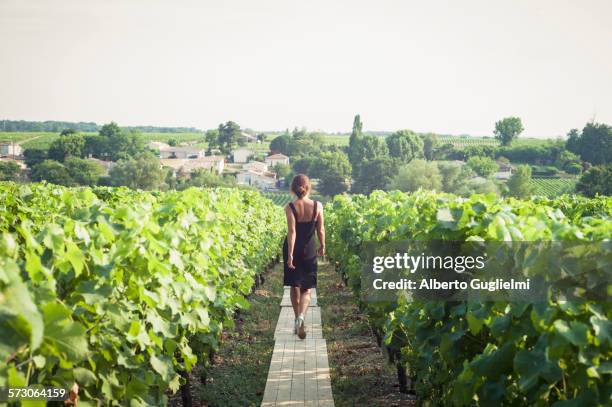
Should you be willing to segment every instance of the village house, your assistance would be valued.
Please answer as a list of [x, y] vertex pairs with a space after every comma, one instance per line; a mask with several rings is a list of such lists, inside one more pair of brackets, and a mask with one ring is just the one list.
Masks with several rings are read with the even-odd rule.
[[273, 167], [279, 164], [284, 164], [289, 165], [289, 157], [279, 153], [280, 154], [274, 154], [269, 156], [265, 158], [265, 163], [269, 165], [271, 167]]
[[222, 174], [225, 166], [225, 159], [221, 156], [207, 156], [194, 159], [160, 159], [160, 163], [162, 167], [167, 167], [172, 168], [175, 175], [180, 173], [183, 174], [189, 174], [197, 169], [206, 169], [214, 171], [218, 174]]
[[222, 156], [207, 156], [196, 159], [191, 159], [186, 161], [182, 168], [184, 172], [190, 173], [196, 169], [209, 169], [214, 171], [218, 174], [222, 174], [225, 166], [225, 158]]
[[250, 161], [241, 167], [245, 170], [253, 170], [259, 172], [267, 172], [268, 170], [268, 165], [262, 162], [254, 161]]
[[234, 159], [233, 157], [233, 162], [236, 163], [247, 163], [249, 159], [249, 157], [253, 155], [253, 153], [250, 149], [244, 148], [238, 148], [232, 152]]
[[277, 181], [275, 173], [265, 171], [261, 172], [253, 170], [247, 170], [245, 171], [239, 172], [236, 176], [237, 183], [241, 185], [247, 185], [254, 186], [262, 190], [275, 189]]
[[205, 156], [205, 150], [197, 147], [174, 147], [170, 146], [170, 147], [160, 149], [160, 158], [165, 159], [195, 159], [200, 158]]
[[1, 142], [0, 145], [0, 157], [14, 157], [21, 156], [22, 152], [22, 147], [18, 144], [10, 142]]
[[494, 178], [498, 180], [507, 180], [511, 177], [513, 168], [511, 164], [510, 163], [506, 161], [498, 160], [497, 163], [499, 167], [499, 170], [495, 173], [493, 175]]

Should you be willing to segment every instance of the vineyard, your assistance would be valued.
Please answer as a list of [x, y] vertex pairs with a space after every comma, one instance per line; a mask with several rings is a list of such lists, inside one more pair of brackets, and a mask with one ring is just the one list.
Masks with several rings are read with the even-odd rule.
[[[566, 197], [555, 199], [539, 198], [533, 201], [502, 200], [480, 195], [465, 199], [446, 194], [419, 192], [414, 194], [374, 192], [371, 196], [340, 196], [327, 206], [328, 254], [366, 314], [379, 342], [397, 368], [400, 387], [404, 392], [414, 392], [423, 405], [449, 406], [550, 405], [557, 407], [609, 405], [612, 388], [612, 343], [611, 302], [592, 301], [582, 290], [572, 301], [559, 301], [550, 296], [546, 301], [537, 303], [500, 301], [486, 302], [408, 300], [400, 293], [396, 301], [376, 302], [363, 301], [361, 254], [367, 242], [427, 241], [432, 240], [459, 241], [519, 241], [530, 242], [560, 240], [594, 242], [608, 240], [612, 234], [612, 198], [589, 199]], [[584, 252], [580, 260], [590, 271], [596, 263], [609, 270], [609, 247], [605, 257], [600, 251]], [[583, 288], [603, 277], [609, 293], [609, 274], [602, 276], [593, 271], [574, 277]], [[571, 259], [556, 259], [558, 265]]]
[[293, 199], [290, 193], [276, 192], [262, 192], [262, 195], [267, 198], [271, 200], [275, 205], [282, 206], [284, 207], [286, 205]]
[[534, 195], [539, 195], [551, 198], [557, 197], [561, 195], [574, 192], [576, 180], [571, 178], [534, 178], [530, 180], [530, 185], [532, 186]]
[[66, 188], [43, 184], [23, 185], [0, 183], [0, 349], [0, 386], [42, 385], [69, 388], [76, 382], [80, 386], [79, 405], [164, 405], [169, 395], [177, 391], [196, 363], [205, 366], [209, 356], [218, 348], [222, 328], [232, 324], [235, 311], [249, 306], [246, 298], [261, 274], [277, 257], [284, 228], [282, 211], [255, 192], [235, 189], [190, 189], [180, 192], [150, 193], [119, 188]]

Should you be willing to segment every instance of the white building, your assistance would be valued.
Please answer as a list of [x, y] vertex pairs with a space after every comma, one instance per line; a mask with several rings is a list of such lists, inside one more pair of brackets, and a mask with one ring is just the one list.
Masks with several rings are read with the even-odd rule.
[[247, 163], [249, 158], [249, 157], [253, 155], [253, 153], [250, 149], [244, 148], [239, 148], [233, 151], [234, 163]]
[[180, 173], [185, 174], [189, 174], [197, 169], [207, 169], [212, 170], [219, 174], [223, 172], [225, 164], [225, 159], [221, 156], [207, 156], [202, 158], [192, 159], [160, 159], [160, 164], [164, 167], [169, 167], [173, 169], [175, 174]]
[[251, 161], [243, 165], [242, 168], [245, 170], [251, 170], [259, 172], [267, 172], [268, 170], [268, 165], [262, 162], [255, 161]]
[[289, 165], [289, 157], [286, 156], [282, 154], [274, 154], [265, 158], [265, 163], [272, 167], [279, 164], [284, 164]]
[[15, 143], [9, 142], [3, 142], [5, 143], [0, 143], [0, 157], [7, 157], [20, 156], [22, 153], [22, 149], [20, 145]]
[[170, 147], [172, 146], [160, 149], [160, 157], [163, 159], [193, 159], [200, 158], [205, 156], [205, 150], [197, 147]]
[[191, 173], [193, 170], [202, 168], [205, 169], [209, 169], [214, 171], [218, 174], [222, 174], [225, 166], [225, 160], [223, 156], [207, 156], [196, 159], [191, 159], [186, 161], [182, 168], [184, 172]]
[[275, 188], [277, 180], [275, 174], [270, 172], [260, 172], [252, 170], [249, 170], [240, 172], [236, 175], [237, 183], [243, 185], [249, 185], [254, 186], [262, 190], [266, 190]]

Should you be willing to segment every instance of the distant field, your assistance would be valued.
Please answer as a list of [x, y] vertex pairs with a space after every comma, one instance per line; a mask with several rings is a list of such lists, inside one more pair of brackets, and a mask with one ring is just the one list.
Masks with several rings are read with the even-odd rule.
[[[19, 143], [24, 148], [48, 148], [51, 143], [59, 136], [58, 133], [40, 132], [0, 132], [0, 141], [13, 141]], [[204, 140], [204, 134], [199, 132], [175, 133], [141, 133], [145, 142], [156, 141], [167, 143], [173, 139], [180, 143], [187, 143], [198, 147], [207, 148], [207, 144]], [[456, 148], [460, 149], [470, 146], [485, 145], [496, 146], [500, 144], [495, 138], [484, 138], [453, 136], [439, 136], [439, 144], [451, 143]], [[341, 146], [347, 146], [349, 141], [349, 135], [326, 135], [324, 138], [326, 143]], [[270, 141], [275, 137], [268, 135], [267, 140], [262, 143], [250, 143], [247, 147], [258, 153], [265, 153], [269, 151], [269, 147]], [[543, 144], [553, 141], [545, 139], [517, 139], [516, 145], [532, 145]], [[96, 134], [94, 133], [81, 133], [84, 134]]]
[[[0, 132], [0, 141], [13, 141], [19, 143], [24, 148], [39, 148], [43, 149], [48, 147], [55, 139], [59, 137], [59, 133], [41, 132]], [[155, 141], [159, 141], [167, 143], [169, 140], [174, 139], [180, 143], [185, 142], [190, 142], [203, 140], [204, 136], [202, 133], [197, 133], [141, 133], [145, 142]], [[83, 132], [82, 134], [88, 135], [93, 133]]]
[[262, 195], [270, 200], [277, 205], [281, 206], [285, 206], [285, 205], [293, 200], [292, 196], [290, 193], [278, 192], [262, 192]]
[[19, 143], [24, 148], [45, 148], [49, 146], [54, 139], [58, 137], [58, 133], [40, 132], [0, 132], [0, 141], [9, 141]]
[[534, 188], [533, 195], [540, 195], [548, 197], [555, 197], [567, 193], [573, 193], [577, 180], [570, 178], [535, 178], [531, 180], [531, 184]]
[[[439, 136], [439, 144], [444, 144], [451, 143], [455, 148], [460, 149], [470, 146], [499, 146], [500, 144], [497, 139], [489, 137], [483, 137], [479, 138], [473, 137], [447, 136]], [[551, 142], [554, 140], [548, 139], [542, 139], [528, 138], [522, 139], [520, 138], [515, 141], [513, 145], [537, 145], [546, 144]]]

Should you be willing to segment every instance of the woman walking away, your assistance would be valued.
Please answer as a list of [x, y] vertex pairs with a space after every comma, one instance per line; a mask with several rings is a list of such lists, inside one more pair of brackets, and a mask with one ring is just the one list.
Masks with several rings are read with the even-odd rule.
[[[292, 179], [291, 190], [297, 199], [287, 205], [285, 209], [288, 228], [288, 234], [283, 246], [284, 272], [284, 285], [291, 287], [290, 296], [295, 316], [294, 334], [298, 334], [300, 339], [304, 339], [306, 335], [304, 323], [304, 316], [308, 308], [311, 297], [311, 289], [316, 287], [317, 277], [317, 255], [324, 256], [325, 252], [325, 237], [323, 211], [322, 203], [309, 199], [309, 193], [311, 188], [309, 179], [306, 175], [298, 174]], [[315, 249], [315, 231], [318, 237], [319, 245], [318, 251]]]

